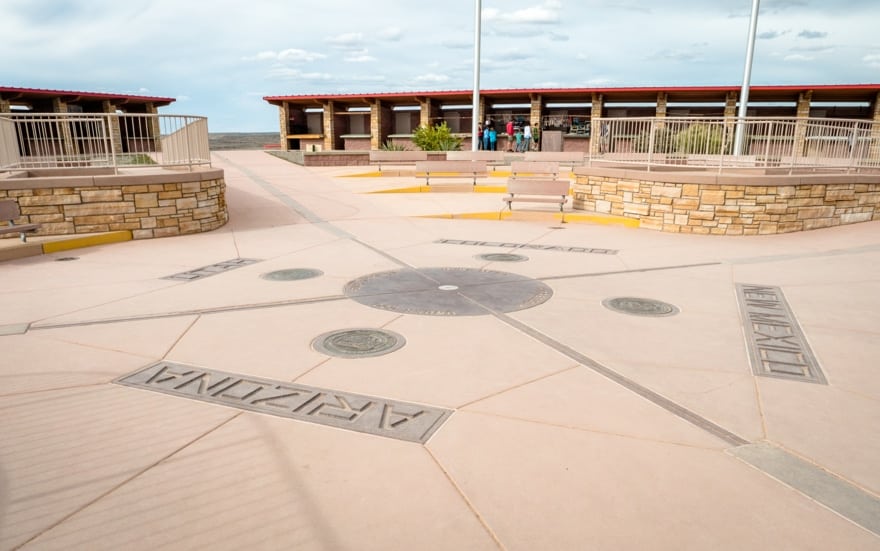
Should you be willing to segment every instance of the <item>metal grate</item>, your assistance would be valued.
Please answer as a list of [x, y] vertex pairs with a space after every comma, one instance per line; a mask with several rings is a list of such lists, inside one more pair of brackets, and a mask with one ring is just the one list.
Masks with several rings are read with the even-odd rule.
[[256, 259], [232, 259], [192, 270], [175, 274], [161, 278], [162, 279], [190, 281], [207, 277], [252, 264], [261, 261]]

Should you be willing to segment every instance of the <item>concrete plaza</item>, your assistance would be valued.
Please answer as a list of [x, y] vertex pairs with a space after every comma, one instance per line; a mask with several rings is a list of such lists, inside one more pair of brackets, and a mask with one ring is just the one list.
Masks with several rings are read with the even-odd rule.
[[[773, 236], [729, 237], [667, 234], [572, 216], [562, 225], [549, 206], [520, 206], [504, 221], [468, 214], [500, 211], [500, 194], [457, 189], [424, 193], [367, 193], [415, 185], [409, 176], [360, 177], [369, 167], [303, 168], [259, 151], [214, 152], [214, 166], [225, 169], [230, 222], [212, 233], [100, 245], [0, 262], [0, 549], [31, 549], [604, 550], [880, 549], [880, 222]], [[387, 340], [396, 345], [382, 355], [369, 347]], [[779, 313], [772, 324], [761, 305]]]

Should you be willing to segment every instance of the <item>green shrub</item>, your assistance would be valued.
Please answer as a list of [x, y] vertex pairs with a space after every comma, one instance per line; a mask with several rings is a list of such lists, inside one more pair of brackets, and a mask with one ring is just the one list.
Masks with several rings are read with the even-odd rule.
[[725, 133], [722, 127], [716, 125], [700, 124], [691, 124], [687, 129], [677, 133], [674, 137], [676, 152], [683, 153], [699, 153], [710, 154], [731, 153], [731, 140], [725, 141]]
[[[664, 127], [654, 128], [653, 153], [669, 152], [674, 136]], [[648, 152], [651, 147], [651, 131], [644, 131], [637, 136], [633, 141], [633, 150], [642, 153]]]
[[422, 125], [417, 128], [413, 134], [413, 143], [420, 149], [424, 151], [455, 151], [460, 150], [462, 140], [452, 135], [446, 122], [434, 126]]
[[402, 151], [407, 150], [405, 146], [401, 144], [396, 144], [389, 140], [386, 140], [380, 147], [381, 150], [386, 151]]

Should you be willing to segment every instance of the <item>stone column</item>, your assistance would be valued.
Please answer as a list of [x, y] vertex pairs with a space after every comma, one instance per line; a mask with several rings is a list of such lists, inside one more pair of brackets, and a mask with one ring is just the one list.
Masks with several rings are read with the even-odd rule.
[[120, 118], [116, 113], [116, 106], [110, 100], [104, 100], [102, 103], [102, 112], [107, 115], [108, 124], [109, 138], [112, 144], [112, 150], [107, 152], [108, 154], [112, 152], [118, 155], [123, 152], [122, 135], [121, 133]]
[[0, 98], [0, 113], [10, 113], [11, 111], [11, 102], [2, 98]]
[[323, 105], [323, 126], [324, 134], [323, 151], [330, 151], [335, 149], [336, 134], [335, 121], [335, 106], [333, 101], [329, 101]]
[[797, 103], [795, 132], [792, 150], [792, 155], [796, 158], [800, 158], [805, 154], [805, 150], [807, 127], [807, 119], [809, 119], [812, 94], [812, 90], [800, 93]]
[[371, 134], [370, 147], [373, 151], [380, 149], [387, 139], [393, 115], [390, 108], [382, 105], [381, 100], [376, 99], [371, 105], [370, 118], [370, 136]]
[[149, 137], [153, 144], [153, 151], [160, 152], [162, 148], [161, 137], [161, 128], [158, 116], [158, 109], [153, 102], [149, 102], [144, 105], [145, 111], [146, 114], [151, 115], [148, 120], [150, 124], [150, 133]]
[[738, 92], [732, 91], [727, 93], [725, 102], [724, 113], [724, 118], [735, 118], [737, 115], [737, 108]]
[[[737, 117], [737, 107], [738, 93], [734, 91], [730, 91], [726, 95], [724, 110], [724, 144], [723, 151], [726, 153], [732, 153], [736, 127], [734, 119]], [[745, 150], [742, 153], [747, 154]]]
[[430, 126], [434, 111], [434, 107], [432, 104], [432, 99], [427, 97], [419, 99], [420, 111], [420, 115], [419, 126]]
[[872, 125], [869, 133], [870, 141], [868, 157], [873, 162], [875, 166], [880, 162], [880, 93], [879, 91], [873, 101], [872, 108]]
[[661, 91], [657, 93], [656, 110], [655, 116], [658, 118], [665, 118], [667, 114], [667, 109], [668, 97], [666, 93]]
[[[57, 138], [58, 142], [52, 145], [53, 151], [55, 155], [70, 156], [74, 156], [78, 154], [78, 150], [75, 139], [75, 133], [71, 123], [68, 121], [61, 121], [58, 125], [60, 134]], [[68, 113], [68, 108], [67, 103], [60, 98], [52, 98], [52, 112], [61, 114]]]
[[591, 124], [590, 147], [590, 154], [598, 153], [600, 150], [600, 145], [602, 141], [601, 126], [599, 122], [595, 119], [603, 117], [604, 105], [604, 96], [601, 94], [593, 93], [591, 103]]
[[[655, 117], [658, 119], [665, 119], [667, 115], [667, 111], [668, 95], [664, 92], [660, 91], [657, 95]], [[658, 130], [665, 128], [665, 124], [663, 120], [658, 120], [655, 125], [655, 129]]]
[[279, 116], [279, 139], [280, 148], [285, 151], [289, 150], [289, 143], [287, 138], [289, 117], [288, 110], [288, 105], [286, 101], [282, 101], [281, 105], [278, 106]]
[[530, 123], [533, 143], [540, 143], [540, 135], [543, 130], [543, 97], [539, 94], [530, 94]]

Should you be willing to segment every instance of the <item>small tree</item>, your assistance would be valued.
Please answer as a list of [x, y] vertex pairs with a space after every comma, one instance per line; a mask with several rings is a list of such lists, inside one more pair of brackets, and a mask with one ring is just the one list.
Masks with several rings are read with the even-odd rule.
[[445, 121], [440, 124], [432, 126], [428, 125], [421, 125], [413, 132], [413, 143], [420, 149], [424, 151], [455, 151], [460, 150], [462, 140], [452, 135], [446, 122]]

